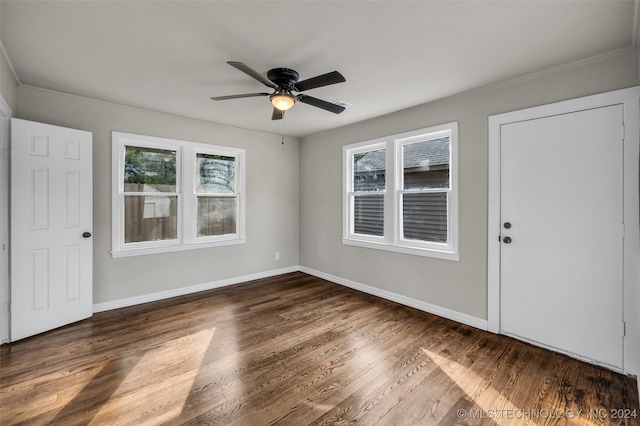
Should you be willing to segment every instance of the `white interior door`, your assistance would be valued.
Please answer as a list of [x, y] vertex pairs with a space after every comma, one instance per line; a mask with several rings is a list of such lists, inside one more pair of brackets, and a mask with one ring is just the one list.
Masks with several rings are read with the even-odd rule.
[[87, 132], [16, 119], [12, 119], [11, 127], [11, 340], [13, 341], [92, 316], [92, 167], [92, 134]]
[[505, 333], [618, 368], [623, 367], [623, 166], [623, 105], [614, 105], [543, 118], [501, 125], [501, 199], [502, 241], [500, 253], [501, 331]]

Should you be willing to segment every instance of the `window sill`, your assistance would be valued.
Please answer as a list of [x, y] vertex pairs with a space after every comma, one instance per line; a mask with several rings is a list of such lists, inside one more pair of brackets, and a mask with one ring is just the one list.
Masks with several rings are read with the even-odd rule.
[[237, 238], [235, 239], [223, 240], [212, 242], [207, 242], [187, 244], [178, 244], [165, 246], [147, 247], [128, 248], [113, 250], [111, 252], [112, 258], [116, 258], [136, 256], [184, 251], [191, 250], [224, 246], [243, 244], [246, 242], [246, 238]]
[[459, 261], [460, 255], [458, 252], [453, 252], [438, 250], [403, 246], [391, 245], [384, 243], [379, 243], [346, 238], [342, 238], [342, 244], [367, 248], [394, 252], [406, 254], [433, 258], [454, 261]]

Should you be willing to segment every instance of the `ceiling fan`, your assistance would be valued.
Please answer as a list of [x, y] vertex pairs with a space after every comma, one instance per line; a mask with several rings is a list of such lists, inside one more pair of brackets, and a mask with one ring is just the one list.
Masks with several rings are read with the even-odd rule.
[[283, 118], [286, 110], [291, 108], [298, 101], [338, 114], [344, 111], [345, 107], [303, 94], [292, 94], [293, 91], [299, 92], [347, 81], [340, 73], [336, 71], [299, 81], [299, 74], [294, 70], [286, 68], [275, 68], [268, 71], [266, 77], [245, 64], [241, 62], [227, 61], [228, 64], [245, 73], [265, 85], [274, 89], [274, 93], [253, 93], [212, 97], [211, 99], [216, 101], [249, 97], [268, 96], [274, 107], [271, 120], [278, 120]]

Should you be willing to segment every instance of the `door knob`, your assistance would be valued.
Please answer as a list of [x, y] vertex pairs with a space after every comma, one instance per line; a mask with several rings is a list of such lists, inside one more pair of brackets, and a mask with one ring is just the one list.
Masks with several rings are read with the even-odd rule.
[[506, 236], [504, 238], [503, 236], [503, 241], [506, 245], [507, 244], [511, 243], [512, 239], [510, 237]]
[[89, 232], [85, 232], [81, 235], [85, 238], [88, 238], [92, 236], [93, 235]]

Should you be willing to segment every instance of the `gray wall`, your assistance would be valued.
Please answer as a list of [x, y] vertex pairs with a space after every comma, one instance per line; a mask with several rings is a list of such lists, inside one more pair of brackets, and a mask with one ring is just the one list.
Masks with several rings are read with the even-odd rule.
[[0, 54], [0, 92], [7, 103], [13, 112], [16, 110], [17, 89], [18, 85], [10, 69], [6, 59], [3, 54]]
[[[0, 92], [12, 111], [12, 112], [16, 110], [16, 96], [18, 83], [15, 79], [10, 69], [4, 54], [0, 54]], [[2, 12], [2, 2], [0, 2], [0, 17]]]
[[[2, 90], [16, 117], [91, 131], [94, 137], [94, 302], [99, 303], [300, 265], [315, 270], [405, 296], [481, 319], [487, 319], [487, 178], [488, 116], [505, 112], [637, 85], [640, 80], [639, 50], [629, 49], [601, 58], [455, 96], [363, 122], [305, 137], [300, 140], [288, 139], [281, 145], [279, 136], [248, 131], [95, 101], [23, 86], [14, 95], [16, 84], [5, 84], [7, 71], [1, 67]], [[110, 134], [114, 130], [246, 148], [248, 166], [247, 243], [243, 245], [116, 259], [111, 259], [111, 183]], [[461, 261], [455, 262], [341, 245], [342, 146], [367, 139], [443, 123], [459, 121], [460, 245]], [[274, 261], [274, 251], [280, 251], [281, 261]]]
[[[298, 141], [288, 137], [282, 146], [280, 136], [248, 131], [81, 98], [23, 86], [18, 89], [18, 108], [14, 116], [24, 119], [89, 131], [93, 133], [94, 207], [94, 303], [114, 301], [131, 297], [293, 267], [299, 265], [299, 218]], [[153, 255], [113, 259], [110, 254], [111, 240], [111, 133], [118, 131], [244, 148], [247, 160], [247, 223], [246, 244]], [[273, 254], [280, 251], [280, 261], [275, 261]]]
[[12, 111], [16, 111], [17, 84], [3, 56], [0, 59], [0, 92]]
[[[301, 181], [300, 218], [300, 264], [308, 268], [482, 319], [487, 319], [487, 232], [488, 116], [496, 114], [633, 86], [639, 83], [638, 54], [637, 49], [628, 49], [599, 59], [560, 68], [551, 71], [451, 97], [359, 123], [301, 138], [300, 143], [300, 177]], [[342, 145], [443, 123], [459, 121], [459, 234], [460, 262], [448, 261], [349, 246], [341, 245]]]

